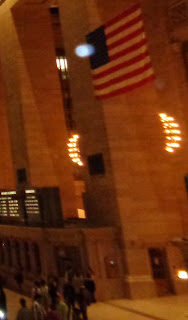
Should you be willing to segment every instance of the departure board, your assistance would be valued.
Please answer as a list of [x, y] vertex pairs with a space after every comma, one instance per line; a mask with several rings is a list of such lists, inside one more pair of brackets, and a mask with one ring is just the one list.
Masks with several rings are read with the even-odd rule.
[[32, 214], [39, 215], [40, 213], [39, 203], [38, 198], [36, 191], [37, 190], [32, 189], [30, 190], [25, 190], [25, 207], [27, 216], [31, 215]]
[[0, 216], [5, 217], [9, 217], [7, 216], [14, 217], [19, 217], [19, 203], [17, 197], [17, 192], [15, 191], [1, 191], [0, 194]]
[[31, 187], [26, 189], [10, 190], [0, 190], [0, 223], [17, 225], [23, 224], [36, 227], [38, 226], [53, 227], [58, 227], [63, 226], [63, 220], [60, 195], [58, 187], [36, 188]]

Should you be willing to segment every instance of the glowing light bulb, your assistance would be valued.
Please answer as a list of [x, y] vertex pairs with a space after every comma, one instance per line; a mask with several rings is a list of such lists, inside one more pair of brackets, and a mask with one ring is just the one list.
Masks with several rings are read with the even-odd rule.
[[171, 147], [168, 146], [164, 149], [168, 152], [172, 152], [170, 153], [174, 152], [174, 149]]
[[80, 166], [83, 166], [83, 162], [81, 161], [80, 152], [79, 148], [77, 144], [78, 143], [79, 135], [75, 134], [70, 138], [69, 137], [69, 142], [71, 142], [67, 144], [69, 148], [68, 147], [69, 155], [70, 157], [73, 162]]
[[170, 123], [170, 126], [173, 127], [178, 127], [180, 126], [176, 123]]
[[162, 118], [166, 118], [168, 116], [166, 114], [162, 113], [161, 113], [158, 115]]
[[175, 148], [179, 148], [180, 146], [181, 145], [178, 143], [176, 142], [181, 141], [181, 137], [179, 136], [181, 133], [181, 131], [176, 129], [177, 128], [179, 128], [179, 124], [174, 122], [174, 118], [172, 117], [170, 117], [163, 113], [160, 113], [159, 116], [162, 123], [163, 129], [164, 127], [164, 132], [166, 136], [166, 143], [165, 150], [168, 152], [174, 152]]
[[172, 136], [172, 139], [176, 141], [181, 141], [181, 137], [176, 136]]
[[177, 148], [181, 146], [180, 145], [179, 143], [171, 143], [171, 145], [173, 148]]
[[171, 134], [172, 133], [180, 134], [182, 132], [179, 130], [171, 130]]
[[188, 279], [188, 273], [184, 270], [178, 270], [178, 278], [183, 279]]

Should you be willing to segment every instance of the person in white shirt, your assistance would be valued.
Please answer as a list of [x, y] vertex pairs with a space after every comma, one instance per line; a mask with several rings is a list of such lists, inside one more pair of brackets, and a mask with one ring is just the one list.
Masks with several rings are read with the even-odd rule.
[[41, 296], [39, 295], [35, 297], [34, 302], [32, 307], [32, 311], [34, 316], [34, 320], [45, 320], [46, 318], [46, 312], [44, 308], [41, 303]]

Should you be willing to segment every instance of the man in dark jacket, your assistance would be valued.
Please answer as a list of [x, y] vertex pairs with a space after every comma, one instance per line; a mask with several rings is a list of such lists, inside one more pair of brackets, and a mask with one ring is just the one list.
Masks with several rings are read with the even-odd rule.
[[34, 320], [34, 316], [31, 310], [27, 307], [26, 302], [26, 300], [22, 298], [21, 300], [20, 298], [20, 303], [21, 307], [18, 312], [16, 320]]
[[74, 311], [75, 305], [75, 289], [72, 282], [72, 278], [70, 276], [68, 280], [64, 285], [63, 288], [63, 294], [66, 305], [67, 303], [68, 309], [68, 319], [70, 318], [71, 310]]

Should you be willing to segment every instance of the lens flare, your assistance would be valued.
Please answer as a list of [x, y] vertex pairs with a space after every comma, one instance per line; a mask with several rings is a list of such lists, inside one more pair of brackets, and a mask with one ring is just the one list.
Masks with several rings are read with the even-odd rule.
[[5, 319], [5, 314], [1, 309], [0, 312], [0, 319]]
[[84, 44], [77, 46], [75, 50], [76, 55], [82, 58], [88, 57], [93, 55], [95, 53], [95, 49], [94, 46], [93, 46], [89, 44]]

